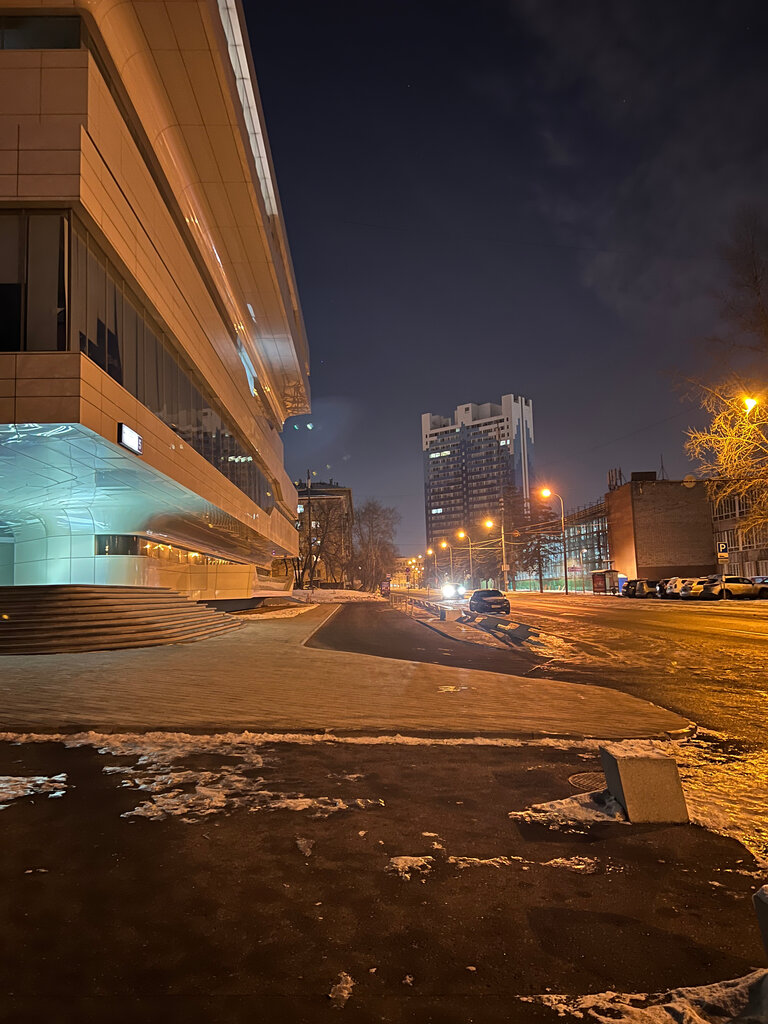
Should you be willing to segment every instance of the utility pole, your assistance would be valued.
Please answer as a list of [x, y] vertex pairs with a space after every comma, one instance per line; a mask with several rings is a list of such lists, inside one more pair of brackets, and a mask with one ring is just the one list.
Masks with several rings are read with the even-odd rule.
[[313, 587], [313, 558], [314, 556], [312, 538], [312, 533], [313, 527], [312, 522], [311, 499], [311, 473], [307, 469], [307, 500], [308, 534], [308, 554], [309, 576], [309, 585], [311, 590]]

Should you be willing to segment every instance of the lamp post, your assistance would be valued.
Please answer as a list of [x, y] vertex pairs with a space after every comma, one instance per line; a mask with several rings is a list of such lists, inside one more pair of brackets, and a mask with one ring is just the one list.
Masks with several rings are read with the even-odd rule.
[[[508, 588], [507, 566], [505, 540], [504, 523], [502, 518], [500, 525], [501, 541], [502, 563], [502, 577], [503, 591], [506, 592]], [[491, 529], [495, 525], [492, 519], [487, 519], [484, 523], [485, 527]]]
[[461, 539], [466, 539], [469, 546], [469, 558], [470, 578], [471, 588], [474, 588], [473, 560], [472, 551], [472, 541], [468, 534], [463, 530], [459, 530], [457, 536]]
[[757, 406], [758, 402], [754, 397], [743, 397], [743, 403], [746, 408], [746, 414], [747, 418], [748, 418], [753, 409]]
[[447, 541], [443, 540], [439, 545], [444, 549], [449, 549], [450, 565], [450, 570], [451, 580], [453, 581], [454, 572], [453, 568], [452, 551], [452, 547]]
[[552, 496], [557, 497], [560, 502], [561, 510], [561, 523], [562, 543], [563, 557], [564, 579], [564, 591], [567, 596], [568, 592], [567, 556], [566, 541], [566, 537], [564, 517], [564, 505], [562, 497], [548, 488], [543, 488], [540, 493], [542, 497], [547, 498]]
[[428, 548], [426, 553], [432, 556], [434, 561], [435, 583], [437, 589], [439, 590], [439, 572], [437, 556], [437, 550], [430, 548]]

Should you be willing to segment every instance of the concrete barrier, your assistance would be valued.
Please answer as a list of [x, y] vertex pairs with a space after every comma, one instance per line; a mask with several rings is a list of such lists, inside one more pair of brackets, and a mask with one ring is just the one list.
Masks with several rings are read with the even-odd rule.
[[765, 885], [753, 895], [753, 901], [766, 954], [768, 957], [768, 885]]
[[600, 758], [610, 794], [622, 805], [630, 822], [661, 823], [687, 823], [689, 818], [676, 762], [673, 758], [664, 755], [633, 749], [631, 745], [615, 744], [599, 748]]

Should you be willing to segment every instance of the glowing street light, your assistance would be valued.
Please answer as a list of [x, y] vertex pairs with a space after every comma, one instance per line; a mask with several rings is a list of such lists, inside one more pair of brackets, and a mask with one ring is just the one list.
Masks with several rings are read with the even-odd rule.
[[756, 407], [758, 403], [757, 399], [750, 397], [744, 397], [743, 403], [746, 408], [746, 414], [748, 417], [752, 410]]
[[451, 579], [453, 579], [454, 572], [453, 570], [452, 551], [452, 547], [447, 541], [443, 540], [440, 544], [441, 548], [449, 550], [450, 562], [450, 567]]
[[[505, 537], [503, 515], [500, 524], [502, 560], [502, 588], [505, 593], [508, 588], [508, 579], [507, 575], [508, 569], [506, 557]], [[484, 526], [489, 529], [493, 528], [495, 524], [493, 520], [489, 518], [484, 521]]]
[[464, 529], [458, 531], [457, 536], [461, 539], [466, 539], [469, 546], [469, 557], [470, 581], [473, 588], [474, 586], [473, 559], [472, 552], [472, 543], [471, 539]]
[[546, 487], [541, 489], [540, 493], [543, 498], [555, 497], [559, 500], [561, 508], [561, 526], [563, 557], [564, 579], [564, 591], [567, 596], [568, 593], [567, 553], [566, 544], [566, 537], [564, 517], [564, 503], [562, 498], [557, 492], [552, 492], [550, 488]]

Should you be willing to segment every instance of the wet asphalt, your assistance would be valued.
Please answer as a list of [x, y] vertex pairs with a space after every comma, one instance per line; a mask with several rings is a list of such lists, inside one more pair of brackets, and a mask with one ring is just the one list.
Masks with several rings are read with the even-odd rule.
[[[245, 806], [189, 820], [121, 817], [152, 795], [122, 786], [120, 776], [102, 768], [137, 760], [45, 743], [0, 746], [0, 774], [68, 774], [66, 796], [17, 799], [2, 814], [3, 955], [0, 959], [0, 1020], [13, 1022], [296, 1021], [356, 1021], [505, 1022], [535, 1024], [560, 1020], [555, 1011], [517, 998], [547, 992], [651, 991], [742, 976], [765, 962], [749, 900], [756, 885], [753, 860], [738, 843], [690, 826], [638, 826], [603, 823], [573, 833], [510, 821], [508, 811], [574, 794], [571, 775], [599, 769], [593, 752], [554, 749], [270, 744], [258, 773], [269, 792], [341, 798], [348, 807], [328, 815]], [[387, 869], [392, 856], [432, 856], [430, 873], [405, 880]], [[233, 758], [189, 754], [174, 766], [213, 773]], [[347, 1002], [336, 1006], [328, 995], [344, 971], [355, 983]], [[493, 858], [510, 857], [509, 865], [460, 867], [451, 857]], [[591, 874], [547, 863], [576, 856], [588, 858]]]
[[638, 601], [552, 594], [511, 597], [511, 619], [531, 626], [564, 642], [557, 651], [536, 655], [534, 645], [518, 645], [502, 651], [455, 642], [386, 605], [346, 605], [313, 637], [312, 645], [370, 654], [611, 687], [663, 706], [746, 747], [768, 751], [765, 715], [768, 704], [768, 602], [706, 602]]

